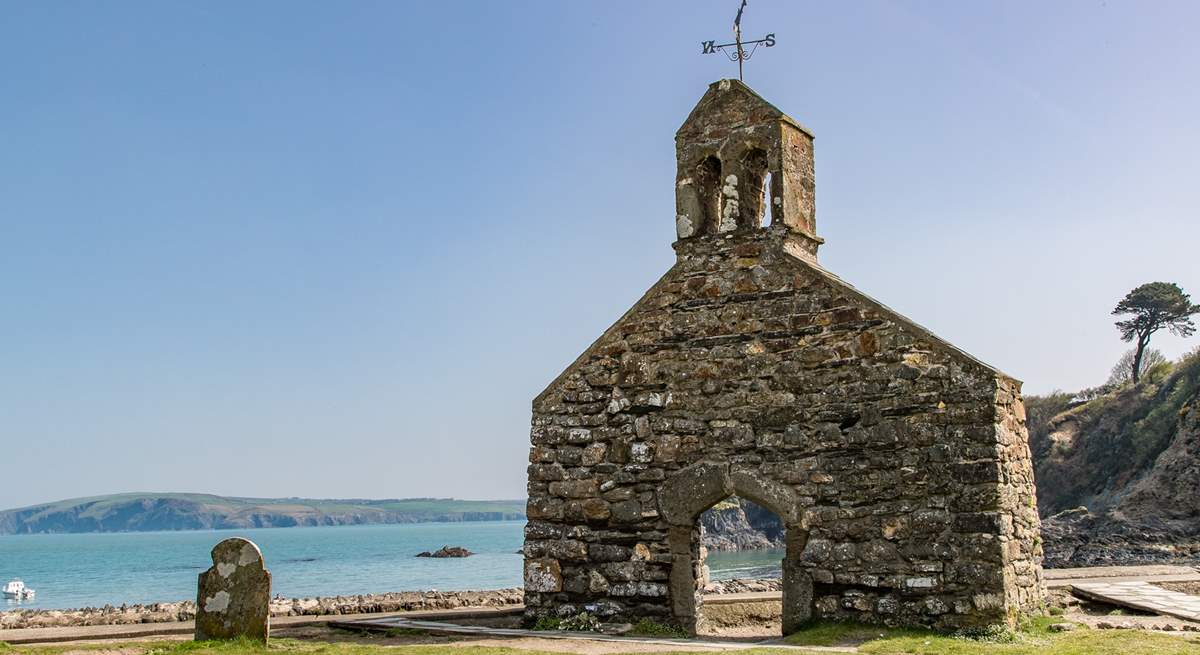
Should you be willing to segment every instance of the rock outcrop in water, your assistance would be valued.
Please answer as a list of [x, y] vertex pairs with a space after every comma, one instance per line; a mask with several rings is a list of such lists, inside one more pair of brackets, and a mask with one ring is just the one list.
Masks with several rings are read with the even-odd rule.
[[431, 558], [462, 558], [469, 557], [475, 553], [463, 547], [456, 546], [452, 547], [444, 545], [441, 549], [432, 552], [424, 551], [416, 555], [416, 557]]

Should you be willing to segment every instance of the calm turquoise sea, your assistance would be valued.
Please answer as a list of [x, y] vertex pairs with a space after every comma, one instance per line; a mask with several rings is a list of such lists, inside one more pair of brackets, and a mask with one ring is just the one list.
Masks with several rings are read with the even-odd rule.
[[[63, 608], [172, 601], [194, 598], [197, 575], [212, 564], [208, 553], [218, 541], [233, 536], [247, 537], [260, 545], [273, 578], [273, 592], [287, 597], [328, 596], [415, 590], [459, 590], [513, 587], [521, 585], [522, 557], [516, 553], [523, 541], [523, 521], [253, 529], [248, 530], [93, 534], [16, 535], [0, 537], [0, 585], [12, 578], [21, 578], [38, 593], [33, 602], [0, 601], [0, 610], [18, 607]], [[780, 553], [763, 551], [748, 553], [712, 553], [708, 560], [714, 578], [778, 576]], [[416, 553], [445, 545], [461, 545], [478, 554], [464, 559], [415, 558]]]

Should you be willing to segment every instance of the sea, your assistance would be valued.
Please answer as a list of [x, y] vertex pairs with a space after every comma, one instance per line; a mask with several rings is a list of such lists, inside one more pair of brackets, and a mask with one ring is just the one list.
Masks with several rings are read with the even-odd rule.
[[[522, 545], [524, 520], [355, 526], [304, 527], [203, 531], [11, 535], [0, 536], [0, 585], [17, 577], [37, 592], [34, 601], [0, 600], [0, 610], [21, 608], [61, 609], [142, 603], [171, 602], [195, 598], [197, 575], [211, 566], [210, 549], [218, 542], [233, 535], [248, 538], [260, 546], [272, 577], [273, 593], [287, 597], [312, 597], [424, 590], [478, 590], [517, 587], [522, 583], [522, 556], [517, 552]], [[783, 552], [768, 551], [711, 552], [707, 560], [713, 579], [778, 577]], [[456, 559], [417, 558], [416, 553], [436, 550], [444, 545], [463, 546], [477, 554]]]

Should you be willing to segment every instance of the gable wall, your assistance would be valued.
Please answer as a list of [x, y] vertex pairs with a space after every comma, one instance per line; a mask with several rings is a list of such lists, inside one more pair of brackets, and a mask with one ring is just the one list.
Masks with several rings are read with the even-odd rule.
[[818, 616], [950, 628], [1011, 620], [1017, 612], [1040, 601], [1037, 520], [1018, 384], [962, 354], [823, 272], [784, 253], [782, 231], [773, 228], [729, 237], [702, 237], [679, 242], [680, 261], [647, 296], [534, 402], [525, 567], [527, 616], [590, 610], [611, 619], [672, 618], [671, 549], [660, 494], [662, 482], [683, 468], [706, 460], [787, 486], [799, 500], [805, 539], [799, 564], [814, 583], [813, 607]]

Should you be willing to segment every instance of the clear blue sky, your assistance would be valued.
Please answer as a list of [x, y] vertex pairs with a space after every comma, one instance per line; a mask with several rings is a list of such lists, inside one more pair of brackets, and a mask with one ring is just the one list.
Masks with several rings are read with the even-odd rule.
[[[700, 40], [727, 38], [736, 2], [288, 2], [9, 2], [0, 4], [0, 289], [0, 507], [124, 490], [198, 491], [240, 495], [522, 497], [531, 398], [630, 305], [673, 262], [673, 133], [710, 81], [737, 74], [733, 63], [700, 53]], [[744, 24], [747, 37], [775, 31], [779, 44], [750, 61], [746, 82], [815, 132], [822, 262], [834, 272], [1039, 392], [1100, 384], [1123, 349], [1108, 312], [1129, 288], [1151, 280], [1176, 281], [1200, 299], [1200, 40], [1200, 2], [806, 2], [751, 0]], [[1173, 357], [1198, 344], [1163, 336], [1152, 344]]]

